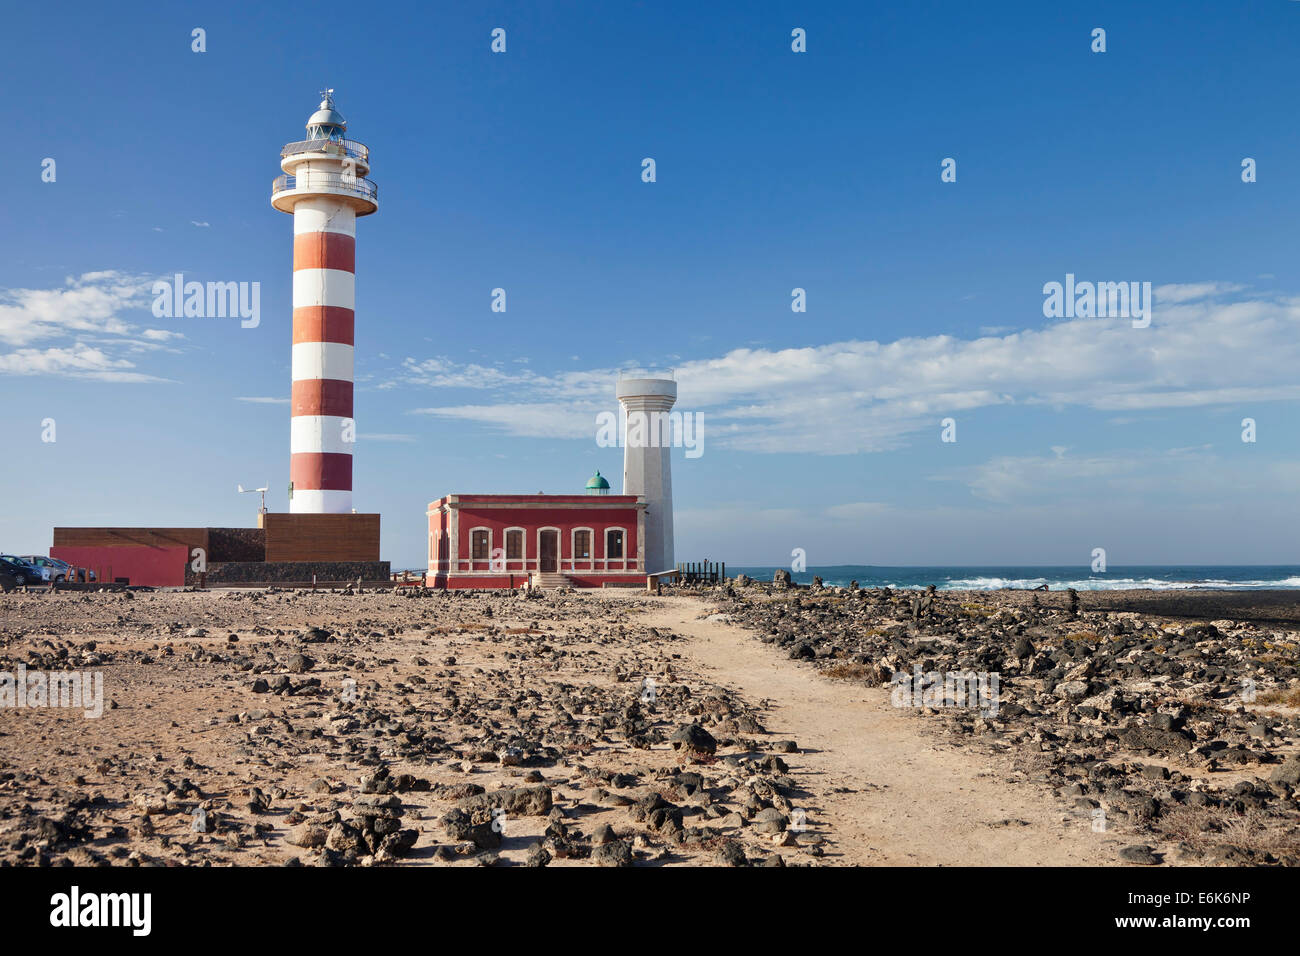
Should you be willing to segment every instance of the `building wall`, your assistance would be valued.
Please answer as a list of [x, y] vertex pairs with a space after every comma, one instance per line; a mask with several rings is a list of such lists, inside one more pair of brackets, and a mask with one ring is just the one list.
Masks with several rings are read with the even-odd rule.
[[380, 560], [380, 516], [376, 514], [269, 513], [263, 516], [263, 528], [265, 532], [265, 561], [270, 562], [376, 562]]
[[73, 565], [93, 569], [102, 582], [126, 578], [131, 585], [148, 586], [181, 586], [185, 584], [186, 568], [194, 548], [202, 548], [206, 554], [209, 549], [209, 528], [193, 528], [55, 527], [53, 531], [53, 540], [50, 555]]
[[444, 571], [449, 570], [451, 523], [452, 515], [450, 509], [431, 509], [429, 517], [428, 554], [428, 567], [431, 574], [437, 569]]
[[[521, 588], [529, 579], [529, 575], [518, 571], [511, 574], [491, 575], [476, 574], [444, 575], [431, 575], [426, 578], [426, 586], [451, 590], [468, 589], [492, 589]], [[579, 588], [597, 588], [609, 586], [645, 587], [645, 578], [639, 575], [619, 574], [565, 574], [571, 584]]]
[[[200, 528], [55, 528], [50, 556], [96, 571], [102, 581], [126, 578], [130, 584], [140, 586], [182, 586], [195, 581], [195, 575], [186, 573], [194, 549], [202, 548], [210, 568], [220, 564], [225, 577], [240, 573], [235, 564], [260, 565], [259, 580], [291, 580], [295, 574], [305, 575], [297, 580], [310, 580], [312, 573], [328, 574], [339, 580], [376, 575], [380, 557], [380, 516], [376, 514], [276, 514], [264, 514], [262, 529]], [[312, 565], [340, 564], [343, 570], [322, 567], [313, 572]], [[284, 565], [277, 572], [262, 562]]]
[[188, 546], [128, 545], [94, 546], [52, 546], [50, 555], [77, 567], [88, 568], [95, 571], [99, 581], [107, 583], [122, 579], [135, 586], [184, 586], [190, 550]]
[[[449, 496], [429, 505], [429, 583], [452, 587], [504, 587], [521, 585], [540, 565], [542, 531], [554, 530], [558, 537], [558, 571], [580, 586], [600, 586], [604, 583], [645, 576], [641, 552], [641, 505], [634, 496]], [[506, 550], [506, 531], [522, 530], [524, 539], [523, 556], [516, 558], [501, 557], [493, 563], [493, 552]], [[623, 556], [615, 559], [607, 556], [607, 530], [621, 529], [624, 539]], [[591, 531], [590, 557], [575, 559], [575, 530]], [[474, 531], [489, 532], [488, 556], [474, 559], [472, 545]]]
[[54, 527], [52, 546], [59, 547], [98, 547], [121, 546], [171, 547], [208, 548], [209, 528], [143, 528], [121, 527]]
[[[564, 574], [570, 571], [638, 570], [636, 559], [636, 509], [594, 510], [529, 509], [525, 510], [480, 509], [463, 506], [459, 511], [459, 526], [456, 571], [490, 571], [489, 560], [472, 558], [472, 531], [486, 529], [489, 533], [489, 556], [492, 549], [505, 548], [505, 532], [509, 529], [522, 529], [524, 549], [522, 559], [506, 559], [503, 570], [523, 572], [538, 570], [536, 561], [540, 556], [540, 532], [545, 529], [558, 531], [559, 571]], [[606, 529], [623, 529], [625, 542], [623, 558], [606, 560]], [[585, 529], [592, 531], [591, 557], [574, 563], [574, 530]]]

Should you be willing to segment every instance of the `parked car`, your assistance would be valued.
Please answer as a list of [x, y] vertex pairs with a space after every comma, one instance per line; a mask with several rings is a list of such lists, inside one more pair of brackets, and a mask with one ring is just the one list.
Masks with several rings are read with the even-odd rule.
[[55, 581], [88, 582], [93, 583], [97, 581], [96, 572], [87, 568], [74, 567], [62, 559], [40, 556], [23, 556], [24, 560], [39, 564], [44, 563], [49, 565], [53, 570]]
[[26, 586], [40, 583], [45, 579], [40, 569], [28, 564], [15, 556], [7, 555], [0, 555], [0, 570], [12, 577], [18, 586]]
[[66, 562], [48, 557], [36, 555], [19, 556], [21, 560], [42, 570], [45, 575], [43, 580], [59, 582], [66, 580], [70, 569]]
[[50, 557], [44, 559], [59, 569], [58, 573], [62, 575], [64, 580], [78, 582], [95, 582], [97, 578], [96, 572], [87, 568], [77, 568], [62, 560]]

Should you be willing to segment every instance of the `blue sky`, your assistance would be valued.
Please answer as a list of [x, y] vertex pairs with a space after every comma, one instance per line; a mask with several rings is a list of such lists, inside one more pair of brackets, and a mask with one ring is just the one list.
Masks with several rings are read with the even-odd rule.
[[[369, 145], [381, 206], [358, 227], [355, 506], [384, 515], [384, 556], [400, 567], [422, 564], [426, 502], [450, 492], [576, 491], [595, 469], [618, 476], [622, 452], [596, 446], [594, 413], [612, 407], [616, 370], [637, 365], [678, 368], [680, 409], [704, 416], [705, 454], [673, 457], [678, 558], [781, 565], [800, 546], [811, 564], [1085, 564], [1100, 545], [1113, 563], [1292, 563], [1298, 534], [1300, 277], [1294, 265], [1300, 191], [1300, 2], [974, 3], [897, 4], [687, 3], [313, 4], [301, 14], [257, 4], [19, 6], [6, 12], [4, 193], [0, 213], [0, 394], [12, 492], [0, 521], [0, 551], [46, 551], [54, 524], [238, 525], [252, 523], [256, 502], [234, 489], [270, 482], [269, 507], [286, 509], [292, 222], [268, 203], [281, 145], [298, 138], [323, 86], [333, 87], [352, 137]], [[261, 325], [248, 330], [232, 319], [157, 319], [150, 312], [152, 279], [180, 272], [197, 280], [261, 282]], [[1128, 319], [1045, 319], [1042, 288], [1072, 272], [1081, 280], [1150, 282], [1157, 292], [1151, 328], [1133, 329]], [[957, 442], [940, 442], [942, 418], [957, 419]], [[957, 182], [939, 181], [943, 158], [957, 159]], [[1242, 158], [1257, 160], [1258, 182], [1242, 183]], [[507, 52], [489, 51], [494, 27], [507, 30]], [[808, 53], [791, 52], [793, 28], [806, 29]], [[489, 311], [495, 287], [507, 290], [507, 313]], [[806, 289], [808, 312], [790, 311], [793, 288]], [[1107, 52], [1090, 52], [1093, 28], [1106, 29]], [[657, 182], [641, 182], [642, 158], [656, 159]], [[1258, 441], [1240, 441], [1244, 417], [1257, 420]], [[193, 28], [206, 30], [207, 52], [191, 52]], [[56, 420], [57, 441], [41, 442], [43, 418]], [[41, 181], [45, 157], [56, 160], [56, 181]]]

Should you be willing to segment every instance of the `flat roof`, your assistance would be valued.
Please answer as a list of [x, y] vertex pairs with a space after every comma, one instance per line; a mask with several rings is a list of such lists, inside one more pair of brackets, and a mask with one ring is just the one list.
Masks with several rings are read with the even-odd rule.
[[472, 504], [499, 506], [514, 504], [563, 504], [586, 505], [594, 507], [634, 507], [643, 499], [635, 495], [626, 495], [552, 494], [540, 494], [449, 494], [431, 502], [429, 506], [431, 508], [454, 502], [461, 505]]

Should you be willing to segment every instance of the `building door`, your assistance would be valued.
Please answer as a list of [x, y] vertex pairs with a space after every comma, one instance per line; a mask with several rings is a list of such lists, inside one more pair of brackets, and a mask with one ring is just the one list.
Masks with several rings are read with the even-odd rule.
[[540, 531], [540, 563], [539, 567], [542, 572], [555, 572], [559, 570], [558, 563], [558, 532], [553, 530], [547, 531]]

